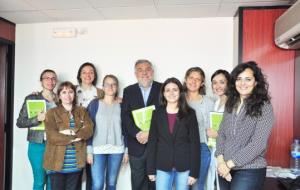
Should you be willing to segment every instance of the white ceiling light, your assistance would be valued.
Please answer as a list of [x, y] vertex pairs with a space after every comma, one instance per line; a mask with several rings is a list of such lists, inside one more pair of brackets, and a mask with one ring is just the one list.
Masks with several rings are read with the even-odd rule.
[[75, 28], [53, 28], [52, 36], [56, 38], [75, 38], [77, 35], [77, 29]]

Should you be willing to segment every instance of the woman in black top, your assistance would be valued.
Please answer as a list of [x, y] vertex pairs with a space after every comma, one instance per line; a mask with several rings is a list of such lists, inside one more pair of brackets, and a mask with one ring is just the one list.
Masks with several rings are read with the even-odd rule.
[[199, 167], [200, 153], [199, 148], [200, 144], [198, 126], [195, 111], [188, 106], [185, 97], [182, 86], [179, 80], [175, 78], [168, 78], [162, 86], [160, 94], [162, 106], [158, 107], [153, 113], [153, 114], [149, 136], [148, 146], [147, 171], [148, 176], [151, 181], [156, 181], [156, 190], [171, 190], [174, 181], [176, 190], [188, 190], [189, 186], [195, 183], [199, 173]]

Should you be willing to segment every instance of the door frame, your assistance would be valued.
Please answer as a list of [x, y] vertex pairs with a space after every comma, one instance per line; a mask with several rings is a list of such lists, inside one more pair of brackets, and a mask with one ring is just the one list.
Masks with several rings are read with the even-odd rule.
[[5, 80], [6, 84], [6, 98], [4, 98], [6, 102], [6, 108], [5, 112], [6, 112], [4, 120], [7, 123], [4, 123], [4, 140], [3, 138], [4, 144], [4, 165], [3, 167], [4, 171], [3, 184], [1, 188], [5, 189], [6, 190], [11, 190], [12, 188], [12, 184], [13, 150], [13, 128], [14, 98], [14, 88], [15, 54], [15, 43], [11, 41], [1, 38], [0, 39], [0, 44], [7, 47], [8, 48], [8, 52], [6, 58], [6, 64], [7, 62], [6, 69], [6, 76]]

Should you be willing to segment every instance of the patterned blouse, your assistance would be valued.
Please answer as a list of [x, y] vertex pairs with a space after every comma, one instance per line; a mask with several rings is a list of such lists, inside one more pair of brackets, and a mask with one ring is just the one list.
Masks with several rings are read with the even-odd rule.
[[265, 103], [262, 107], [262, 115], [257, 117], [251, 117], [248, 115], [246, 115], [246, 110], [243, 104], [239, 113], [234, 112], [230, 113], [225, 111], [223, 120], [220, 126], [220, 130], [218, 131], [218, 135], [215, 156], [223, 155], [225, 161], [232, 160], [236, 166], [232, 169], [247, 169], [264, 168], [267, 164], [265, 159], [265, 155], [267, 147], [269, 136], [270, 136], [274, 121], [274, 117], [272, 105], [269, 103]]

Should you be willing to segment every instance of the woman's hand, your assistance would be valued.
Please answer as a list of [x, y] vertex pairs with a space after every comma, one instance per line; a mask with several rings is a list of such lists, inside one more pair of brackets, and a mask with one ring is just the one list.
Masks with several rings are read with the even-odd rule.
[[206, 131], [208, 137], [213, 138], [217, 138], [218, 134], [217, 131], [213, 130], [212, 128], [208, 128]]
[[116, 99], [117, 103], [121, 103], [120, 104], [122, 103], [122, 98], [121, 97], [117, 97]]
[[225, 162], [223, 163], [219, 163], [217, 168], [218, 172], [221, 177], [226, 178], [226, 177], [229, 173], [230, 172], [230, 168], [228, 168]]
[[197, 179], [193, 177], [189, 176], [188, 179], [187, 184], [191, 186], [192, 185], [196, 183]]
[[87, 163], [91, 165], [93, 165], [93, 154], [87, 154]]
[[225, 176], [225, 180], [229, 182], [232, 180], [232, 177], [230, 173]]
[[127, 153], [124, 153], [122, 161], [123, 164], [127, 164], [129, 160], [129, 157]]
[[67, 129], [59, 131], [59, 133], [66, 135], [74, 136], [77, 134], [71, 129]]
[[148, 175], [149, 180], [153, 182], [156, 180], [156, 176], [154, 175]]
[[81, 138], [76, 138], [72, 140], [71, 139], [71, 143], [78, 142], [82, 140]]
[[39, 112], [37, 116], [37, 120], [40, 121], [40, 122], [45, 120], [46, 114], [45, 112]]

